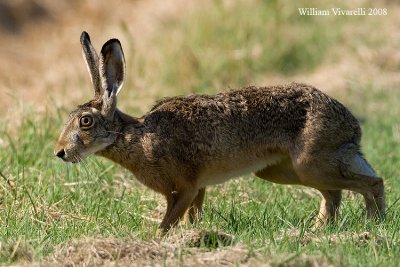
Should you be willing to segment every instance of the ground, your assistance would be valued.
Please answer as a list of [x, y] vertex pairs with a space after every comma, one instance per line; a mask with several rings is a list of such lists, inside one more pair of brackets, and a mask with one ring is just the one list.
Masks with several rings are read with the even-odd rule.
[[[400, 259], [398, 170], [400, 153], [397, 148], [400, 142], [399, 108], [400, 62], [400, 5], [395, 1], [353, 1], [345, 4], [340, 1], [331, 1], [327, 7], [317, 1], [301, 1], [283, 4], [277, 1], [241, 0], [202, 1], [118, 0], [111, 7], [108, 1], [61, 1], [38, 0], [34, 1], [4, 1], [0, 3], [0, 35], [2, 40], [0, 63], [0, 232], [0, 264], [19, 266], [130, 265], [235, 266], [398, 266]], [[193, 225], [180, 225], [166, 236], [160, 236], [156, 229], [165, 209], [165, 202], [160, 196], [139, 184], [129, 172], [106, 160], [93, 157], [78, 165], [64, 164], [51, 155], [55, 141], [70, 110], [92, 96], [90, 81], [81, 54], [79, 36], [84, 29], [89, 33], [94, 45], [98, 50], [107, 39], [115, 37], [121, 40], [127, 61], [128, 79], [118, 102], [121, 108], [136, 116], [143, 114], [160, 98], [179, 94], [213, 93], [252, 84], [265, 85], [295, 81], [312, 84], [343, 102], [361, 120], [363, 132], [362, 148], [366, 157], [385, 181], [387, 200], [387, 219], [381, 223], [364, 219], [361, 196], [345, 192], [340, 219], [335, 224], [319, 229], [312, 227], [321, 196], [315, 191], [304, 187], [274, 185], [249, 175], [208, 189], [203, 217]], [[333, 17], [300, 17], [296, 8], [307, 5], [323, 8], [339, 6], [343, 8], [367, 7], [388, 9], [387, 16]]]

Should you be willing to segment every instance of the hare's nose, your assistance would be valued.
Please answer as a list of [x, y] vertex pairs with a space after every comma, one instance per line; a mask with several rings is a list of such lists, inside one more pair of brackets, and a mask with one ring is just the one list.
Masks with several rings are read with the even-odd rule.
[[55, 152], [55, 155], [60, 158], [63, 159], [65, 155], [65, 151], [66, 150], [62, 149], [57, 152]]

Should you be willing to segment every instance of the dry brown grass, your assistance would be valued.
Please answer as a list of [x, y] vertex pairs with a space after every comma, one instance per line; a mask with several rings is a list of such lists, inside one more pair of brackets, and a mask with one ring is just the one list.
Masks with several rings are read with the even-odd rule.
[[[45, 16], [41, 19], [34, 19], [29, 17], [30, 7], [25, 7], [22, 1], [15, 1], [18, 5], [11, 1], [4, 1], [9, 4], [10, 10], [17, 14], [21, 12], [28, 15], [21, 15], [14, 18], [19, 30], [10, 32], [0, 28], [0, 37], [2, 41], [0, 64], [0, 113], [14, 114], [19, 108], [14, 105], [32, 106], [34, 110], [43, 112], [48, 108], [70, 105], [71, 103], [78, 104], [91, 97], [91, 89], [86, 68], [82, 59], [79, 38], [82, 31], [86, 30], [91, 34], [93, 43], [98, 50], [108, 38], [117, 37], [125, 44], [129, 44], [131, 35], [135, 38], [135, 49], [147, 54], [146, 48], [150, 37], [157, 33], [157, 25], [162, 24], [164, 20], [183, 12], [192, 10], [197, 6], [196, 1], [184, 1], [180, 0], [170, 1], [151, 0], [147, 1], [132, 1], [120, 0], [114, 1], [112, 5], [118, 8], [111, 8], [109, 2], [105, 0], [88, 1], [62, 0], [56, 2], [47, 0], [39, 0], [33, 1], [42, 7]], [[130, 58], [130, 51], [125, 49], [126, 56]], [[208, 1], [204, 1], [201, 6], [206, 7]], [[144, 102], [151, 103], [153, 99]]]
[[[322, 267], [331, 266], [326, 258], [322, 256], [297, 254], [275, 255], [270, 255], [260, 250], [250, 251], [239, 244], [235, 244], [233, 237], [224, 233], [212, 231], [187, 231], [160, 238], [157, 240], [145, 241], [139, 240], [133, 237], [120, 239], [114, 238], [88, 238], [80, 240], [71, 241], [63, 247], [59, 247], [54, 254], [50, 255], [41, 262], [29, 262], [31, 256], [24, 257], [27, 261], [11, 266], [45, 266], [186, 266], [190, 267], [201, 266], [299, 266]], [[209, 247], [213, 238], [218, 238], [218, 246], [211, 248]], [[24, 251], [25, 255], [30, 255], [29, 252]], [[21, 246], [20, 251], [24, 250]]]
[[[307, 255], [299, 253], [274, 255], [268, 253], [261, 248], [251, 251], [240, 244], [235, 243], [234, 237], [221, 232], [211, 231], [176, 231], [168, 236], [148, 241], [139, 240], [134, 237], [124, 238], [88, 238], [71, 241], [64, 245], [57, 248], [55, 252], [40, 262], [32, 262], [32, 253], [27, 246], [20, 244], [14, 247], [9, 247], [23, 260], [14, 266], [136, 266], [239, 266], [302, 266], [319, 267], [332, 266], [324, 256], [316, 255]], [[304, 245], [311, 242], [317, 244], [328, 240], [331, 245], [343, 242], [354, 242], [361, 246], [366, 246], [372, 240], [379, 243], [383, 242], [383, 238], [369, 232], [353, 233], [345, 233], [323, 236], [319, 233], [307, 232], [301, 235], [297, 228], [277, 236], [275, 242], [279, 243], [284, 239], [290, 239], [297, 240]], [[215, 237], [218, 242], [214, 244]]]
[[[11, 266], [137, 266], [248, 266], [302, 266], [319, 267], [332, 266], [326, 257], [319, 255], [308, 255], [300, 253], [275, 255], [269, 253], [262, 248], [251, 250], [236, 242], [234, 237], [225, 233], [211, 230], [207, 231], [203, 230], [199, 231], [195, 230], [185, 231], [176, 229], [167, 236], [148, 241], [140, 240], [134, 237], [122, 238], [86, 238], [79, 240], [74, 240], [56, 248], [54, 253], [39, 262], [32, 261], [32, 252], [29, 247], [24, 244], [18, 243], [14, 246], [1, 248], [11, 250], [20, 259], [19, 263]], [[296, 240], [304, 246], [311, 242], [317, 244], [328, 241], [331, 245], [344, 242], [354, 242], [361, 246], [367, 246], [369, 242], [382, 243], [384, 238], [370, 232], [352, 233], [344, 232], [340, 234], [323, 235], [319, 232], [306, 232], [302, 234], [297, 228], [287, 231], [276, 238], [274, 242], [278, 243], [286, 239]], [[340, 258], [335, 261], [340, 262]]]

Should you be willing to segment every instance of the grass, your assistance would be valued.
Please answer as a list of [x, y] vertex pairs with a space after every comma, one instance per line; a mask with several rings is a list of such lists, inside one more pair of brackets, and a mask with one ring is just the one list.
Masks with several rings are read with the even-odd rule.
[[[248, 85], [264, 79], [266, 74], [294, 75], [311, 71], [322, 63], [335, 57], [336, 53], [333, 48], [344, 40], [345, 33], [343, 27], [349, 19], [343, 18], [308, 16], [299, 16], [297, 7], [304, 6], [312, 6], [321, 7], [321, 3], [317, 1], [300, 1], [295, 4], [280, 3], [282, 1], [263, 1], [259, 0], [245, 1], [238, 1], [230, 5], [225, 5], [222, 1], [216, 0], [195, 12], [188, 12], [179, 16], [172, 16], [163, 20], [159, 30], [159, 34], [155, 35], [143, 53], [135, 52], [127, 62], [131, 64], [134, 75], [128, 76], [128, 85], [137, 85], [138, 91], [146, 90], [148, 96], [154, 88], [163, 88], [153, 96], [157, 98], [168, 95], [172, 92], [176, 94], [201, 93], [209, 93]], [[123, 24], [127, 36], [128, 44], [134, 44], [137, 36], [132, 36]], [[363, 18], [359, 18], [356, 22], [362, 24]], [[145, 87], [141, 88], [144, 82]]]
[[[234, 242], [241, 244], [255, 253], [272, 257], [274, 265], [281, 266], [296, 262], [296, 258], [307, 256], [324, 257], [330, 264], [348, 266], [398, 266], [400, 262], [399, 218], [400, 214], [400, 186], [397, 182], [400, 154], [396, 148], [400, 142], [400, 127], [398, 120], [400, 113], [400, 92], [378, 88], [373, 85], [364, 85], [336, 95], [363, 121], [363, 151], [380, 176], [385, 178], [388, 210], [386, 220], [380, 224], [364, 219], [362, 197], [346, 194], [342, 206], [342, 215], [337, 223], [318, 230], [311, 227], [319, 206], [320, 197], [302, 187], [276, 185], [251, 176], [247, 176], [208, 189], [202, 220], [187, 229], [183, 226], [174, 231], [186, 231], [192, 229], [215, 229], [234, 236]], [[79, 165], [66, 164], [55, 158], [52, 151], [66, 115], [63, 109], [41, 116], [25, 110], [19, 126], [9, 131], [14, 121], [1, 122], [0, 134], [0, 265], [22, 260], [39, 260], [54, 252], [57, 246], [65, 246], [69, 240], [87, 237], [133, 237], [149, 241], [157, 236], [156, 230], [165, 208], [164, 199], [137, 183], [129, 172], [104, 159], [91, 157]], [[280, 4], [276, 1], [240, 1], [228, 9], [221, 8], [221, 1], [216, 1], [206, 15], [200, 12], [177, 19], [167, 19], [161, 35], [154, 38], [152, 46], [159, 61], [147, 61], [144, 55], [136, 55], [126, 61], [134, 68], [135, 75], [127, 82], [127, 88], [135, 86], [138, 79], [165, 85], [169, 95], [197, 92], [213, 92], [230, 86], [236, 87], [251, 83], [266, 73], [274, 72], [289, 75], [311, 71], [330, 57], [330, 52], [342, 39], [341, 30], [346, 20], [337, 20], [295, 16], [293, 6]], [[202, 245], [211, 249], [217, 246], [216, 236], [212, 236]], [[333, 23], [335, 27], [327, 32], [325, 28]]]
[[[78, 165], [64, 164], [52, 156], [53, 146], [63, 122], [59, 117], [34, 118], [26, 115], [18, 131], [11, 134], [3, 130], [1, 136], [0, 165], [3, 178], [0, 183], [0, 231], [1, 248], [0, 262], [5, 263], [24, 258], [39, 259], [53, 251], [55, 245], [62, 244], [71, 239], [89, 236], [108, 236], [123, 237], [133, 235], [140, 239], [155, 238], [157, 223], [151, 218], [160, 219], [165, 205], [160, 197], [137, 183], [129, 173], [109, 161], [92, 157]], [[400, 111], [398, 103], [400, 93], [369, 88], [369, 90], [354, 90], [346, 101], [355, 113], [363, 115], [363, 146], [365, 154], [380, 175], [385, 177], [388, 213], [385, 223], [379, 224], [364, 219], [361, 208], [363, 204], [360, 197], [348, 195], [344, 199], [342, 215], [336, 226], [329, 226], [315, 233], [311, 226], [319, 204], [319, 196], [310, 197], [301, 187], [275, 185], [251, 176], [245, 177], [209, 189], [202, 221], [191, 227], [198, 229], [218, 229], [234, 236], [235, 241], [267, 254], [280, 255], [286, 253], [322, 255], [334, 264], [358, 266], [375, 266], [381, 264], [396, 266], [400, 261], [399, 213], [400, 207], [400, 186], [396, 183], [400, 153], [395, 149], [400, 141], [398, 118]], [[354, 238], [353, 233], [369, 232], [367, 239]], [[358, 103], [359, 99], [364, 99], [362, 110]], [[18, 254], [14, 251], [18, 243]]]

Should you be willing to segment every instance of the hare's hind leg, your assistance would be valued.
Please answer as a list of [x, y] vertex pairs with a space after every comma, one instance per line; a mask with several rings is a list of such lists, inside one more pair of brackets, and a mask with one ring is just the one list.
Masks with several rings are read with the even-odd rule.
[[369, 217], [378, 216], [383, 217], [385, 210], [385, 206], [384, 187], [382, 178], [376, 176], [375, 173], [368, 163], [361, 155], [354, 144], [348, 144], [334, 152], [329, 153], [326, 151], [322, 154], [308, 156], [301, 155], [308, 160], [303, 161], [296, 158], [294, 161], [294, 167], [304, 185], [313, 187], [321, 191], [326, 190], [337, 190], [346, 189], [361, 193], [364, 197], [366, 204], [367, 214]]
[[[265, 168], [255, 173], [255, 175], [263, 179], [273, 182], [281, 184], [303, 184], [294, 169], [291, 160], [288, 158], [279, 163]], [[317, 221], [317, 225], [321, 225], [336, 218], [338, 214], [341, 201], [341, 190], [318, 190], [322, 193], [323, 198], [321, 202], [320, 209]]]
[[376, 216], [383, 217], [385, 212], [385, 204], [384, 183], [382, 178], [376, 176], [375, 172], [365, 159], [361, 155], [357, 153], [353, 157], [349, 163], [342, 164], [342, 173], [348, 180], [358, 181], [358, 184], [355, 184], [351, 190], [361, 193], [363, 196], [365, 201], [367, 214], [368, 217], [372, 217]]
[[196, 197], [195, 198], [192, 202], [188, 211], [185, 217], [185, 223], [189, 223], [188, 222], [192, 223], [199, 217], [201, 213], [205, 195], [205, 188], [201, 188], [198, 192]]
[[353, 174], [353, 177], [360, 179], [369, 179], [370, 189], [359, 192], [364, 196], [366, 206], [367, 216], [372, 217], [378, 216], [379, 218], [383, 218], [385, 214], [385, 202], [384, 183], [382, 178], [378, 177], [371, 177], [357, 174]]
[[336, 219], [339, 213], [339, 209], [341, 201], [342, 195], [342, 191], [340, 190], [318, 190], [322, 193], [323, 198], [321, 202], [318, 217], [316, 222], [317, 226], [322, 225], [328, 222], [332, 221]]

